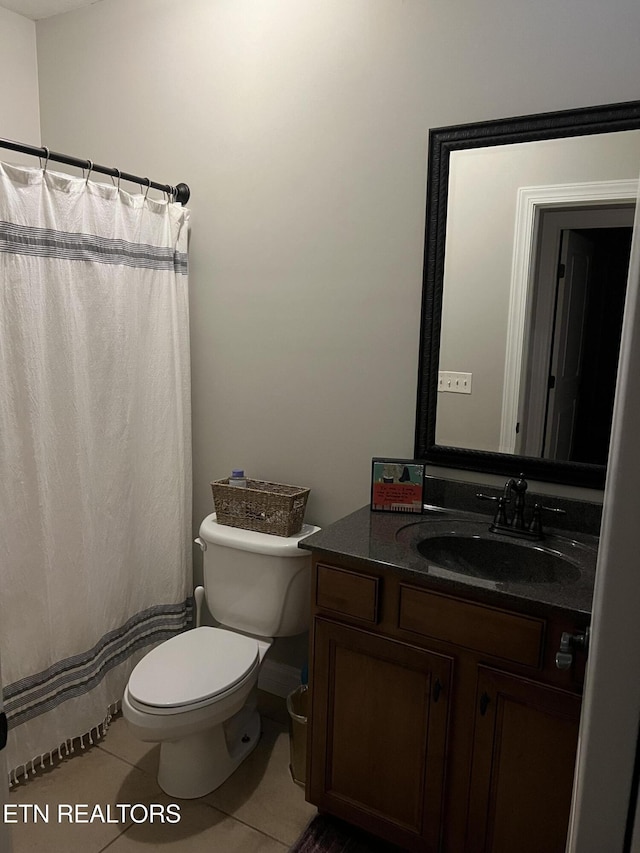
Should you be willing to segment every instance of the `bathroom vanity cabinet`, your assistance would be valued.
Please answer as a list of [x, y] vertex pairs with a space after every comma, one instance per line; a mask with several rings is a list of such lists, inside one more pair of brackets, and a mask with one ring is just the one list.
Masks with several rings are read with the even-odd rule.
[[559, 670], [554, 663], [563, 632], [583, 632], [588, 620], [558, 609], [512, 604], [498, 606], [470, 588], [467, 594], [450, 594], [417, 575], [409, 576], [381, 564], [320, 552], [313, 555], [309, 739], [308, 744], [307, 799], [319, 808], [411, 851], [459, 853], [561, 853], [565, 850], [585, 665], [585, 652], [576, 652], [569, 669]]

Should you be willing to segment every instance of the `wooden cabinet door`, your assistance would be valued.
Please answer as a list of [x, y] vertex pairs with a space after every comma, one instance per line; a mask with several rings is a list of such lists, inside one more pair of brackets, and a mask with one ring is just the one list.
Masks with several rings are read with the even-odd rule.
[[480, 666], [479, 672], [467, 831], [466, 853], [564, 853], [569, 819], [580, 713], [581, 698], [574, 694], [485, 668]]
[[450, 658], [317, 617], [314, 621], [314, 660], [312, 678], [309, 799], [318, 807], [410, 850], [436, 852], [439, 848], [449, 696], [451, 682], [452, 662]]

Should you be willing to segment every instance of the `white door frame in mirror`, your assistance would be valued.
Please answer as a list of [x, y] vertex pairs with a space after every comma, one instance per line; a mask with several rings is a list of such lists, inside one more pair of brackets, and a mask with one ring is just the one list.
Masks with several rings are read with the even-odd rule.
[[635, 204], [638, 192], [638, 180], [616, 180], [611, 181], [527, 187], [519, 188], [517, 199], [507, 335], [504, 382], [501, 419], [500, 453], [516, 453], [516, 427], [520, 414], [519, 410], [520, 392], [525, 354], [528, 345], [527, 320], [531, 307], [531, 292], [536, 260], [536, 248], [539, 234], [540, 214], [545, 210], [572, 206], [581, 207], [609, 204]]
[[[543, 447], [545, 457], [556, 459], [569, 458], [565, 455], [558, 456], [554, 441], [560, 437], [553, 427], [561, 424], [552, 417], [557, 403], [556, 392], [561, 391], [559, 411], [571, 401], [575, 387], [563, 398], [562, 379], [553, 392], [549, 386], [549, 372], [569, 380], [571, 371], [579, 365], [579, 353], [585, 342], [583, 338], [586, 302], [579, 298], [582, 288], [572, 286], [582, 278], [587, 286], [594, 255], [594, 242], [579, 235], [582, 229], [626, 228], [631, 232], [634, 223], [635, 201], [628, 204], [611, 204], [583, 205], [544, 210], [540, 217], [540, 229], [536, 252], [537, 259], [530, 287], [532, 303], [528, 311], [528, 326], [532, 330], [524, 360], [518, 418], [520, 426], [516, 444], [517, 453], [526, 456], [539, 456]], [[570, 322], [583, 330], [573, 340], [573, 350], [566, 349]], [[613, 398], [615, 378], [611, 377], [611, 386], [600, 390]], [[563, 254], [565, 269], [561, 278], [558, 262]], [[564, 361], [572, 351], [577, 360]], [[563, 351], [563, 366], [555, 361]], [[620, 284], [626, 285], [626, 274]], [[594, 461], [597, 457], [597, 450], [594, 446]], [[563, 286], [560, 291], [560, 278]]]

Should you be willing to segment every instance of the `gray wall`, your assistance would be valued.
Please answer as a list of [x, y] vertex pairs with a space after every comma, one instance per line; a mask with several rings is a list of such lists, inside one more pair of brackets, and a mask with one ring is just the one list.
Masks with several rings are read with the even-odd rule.
[[85, 9], [37, 23], [43, 143], [171, 183], [185, 180], [192, 186], [193, 227], [191, 253], [195, 524], [212, 507], [208, 482], [241, 465], [253, 476], [312, 487], [308, 519], [323, 525], [367, 502], [371, 455], [412, 455], [424, 220], [427, 135], [432, 126], [634, 99], [640, 74], [640, 5], [634, 0], [617, 0], [604, 10], [600, 1], [500, 0], [479, 4], [409, 0], [325, 0], [321, 4], [288, 0], [104, 0]]
[[[0, 88], [0, 136], [36, 145], [40, 145], [40, 123], [36, 49], [36, 28], [33, 22], [4, 8], [0, 8], [0, 78], [5, 82]], [[33, 165], [33, 158], [13, 152], [3, 151], [1, 156], [4, 161]]]
[[37, 35], [42, 141], [50, 147], [170, 183], [185, 181], [192, 187], [191, 284], [194, 472], [194, 527], [212, 509], [209, 482], [242, 465], [253, 476], [312, 487], [307, 519], [323, 526], [368, 502], [371, 456], [412, 456], [423, 251], [427, 140], [430, 127], [638, 98], [640, 7], [636, 0], [615, 0], [605, 6], [598, 0], [488, 0], [484, 3], [426, 0], [104, 0], [87, 8], [38, 22]]

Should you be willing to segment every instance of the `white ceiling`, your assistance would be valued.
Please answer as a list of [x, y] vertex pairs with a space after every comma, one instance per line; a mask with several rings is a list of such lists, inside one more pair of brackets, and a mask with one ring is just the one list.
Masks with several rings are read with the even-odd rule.
[[98, 0], [0, 0], [0, 6], [33, 20], [37, 20], [49, 17], [98, 2]]

